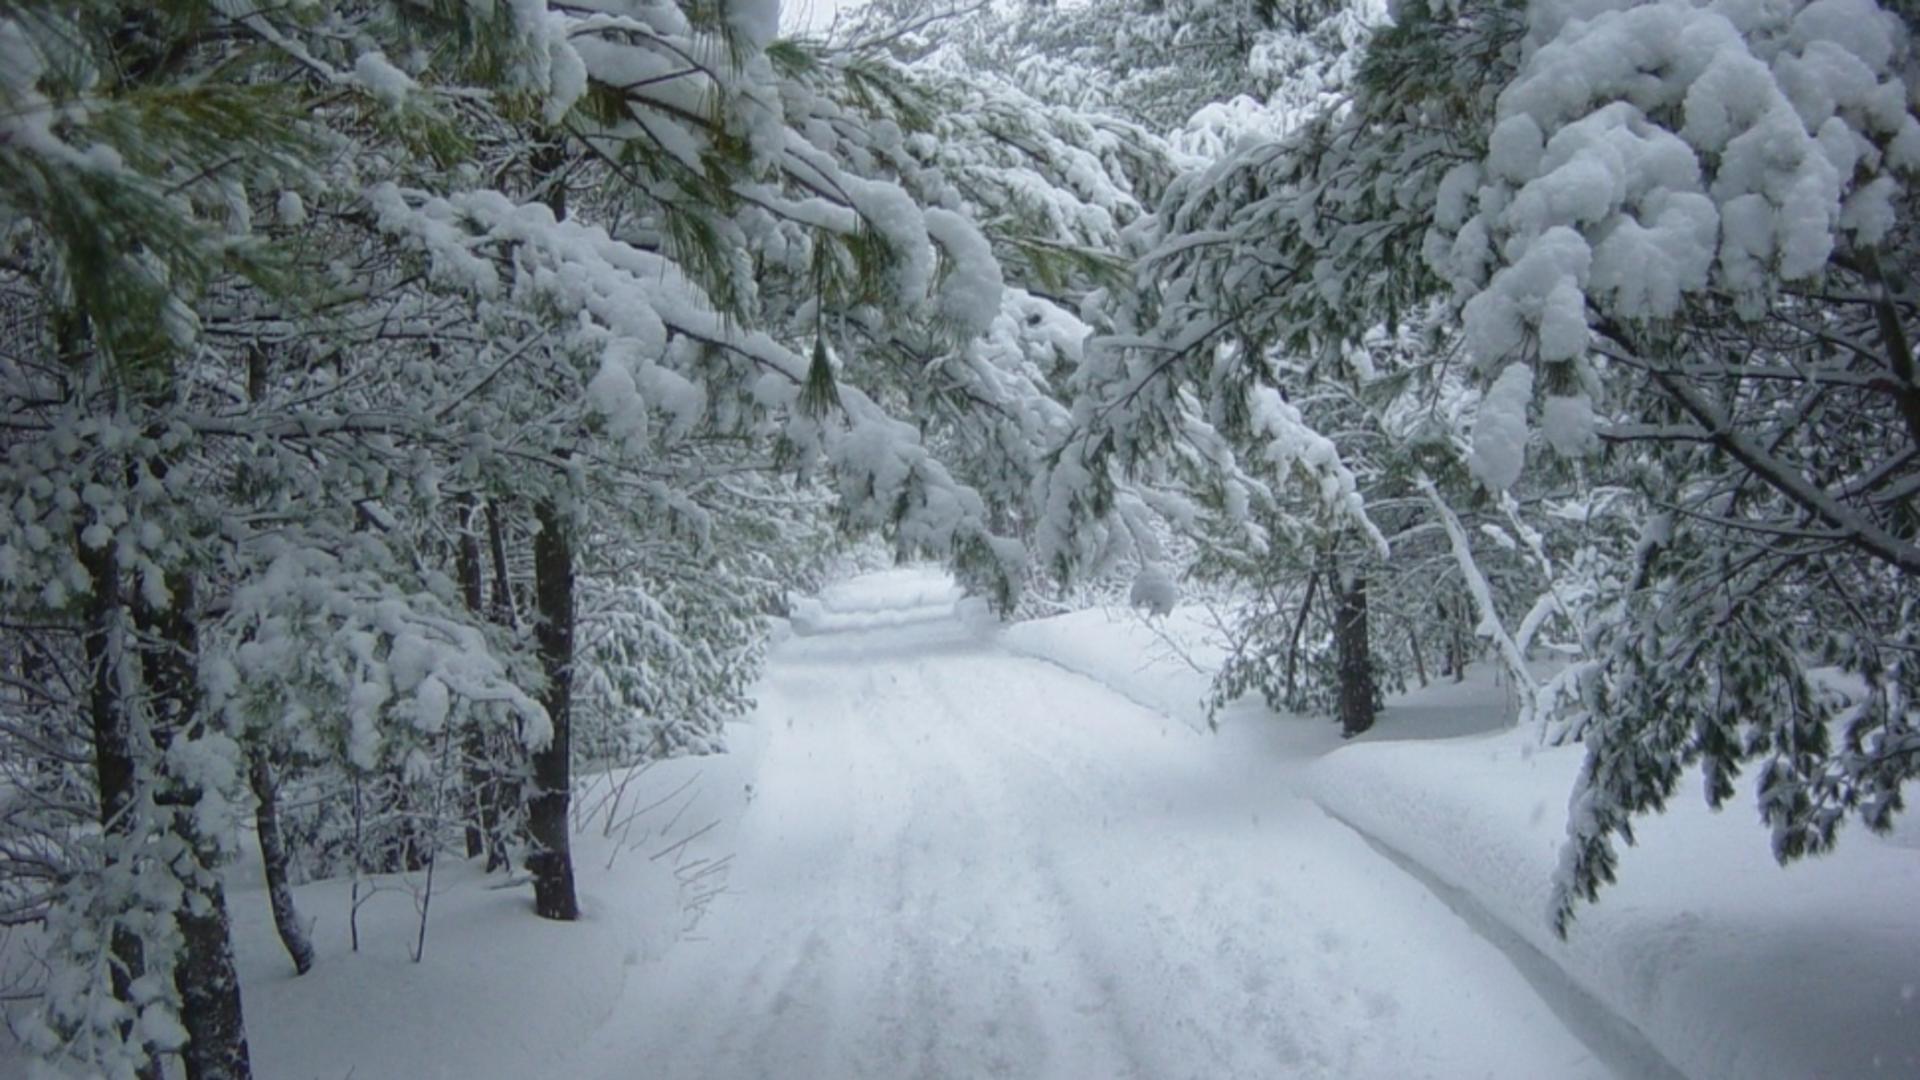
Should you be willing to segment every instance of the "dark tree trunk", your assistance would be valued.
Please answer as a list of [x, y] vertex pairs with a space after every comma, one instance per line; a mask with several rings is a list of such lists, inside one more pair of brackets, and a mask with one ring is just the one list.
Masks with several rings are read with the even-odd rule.
[[[249, 1049], [244, 1026], [240, 989], [231, 946], [230, 920], [218, 872], [202, 858], [197, 881], [189, 891], [177, 918], [185, 950], [175, 972], [175, 983], [182, 997], [181, 1019], [190, 1037], [183, 1054], [188, 1080], [245, 1080], [251, 1076]], [[210, 846], [196, 838], [195, 849], [204, 850]]]
[[247, 355], [247, 391], [249, 400], [257, 402], [263, 398], [267, 390], [271, 364], [267, 352], [257, 343], [249, 347]]
[[1465, 647], [1460, 622], [1456, 613], [1444, 599], [1436, 599], [1435, 604], [1442, 635], [1442, 675], [1451, 675], [1456, 683], [1464, 680]]
[[[306, 974], [314, 963], [314, 950], [300, 921], [288, 874], [289, 856], [280, 826], [277, 802], [277, 785], [267, 746], [253, 746], [248, 755], [248, 782], [256, 801], [256, 831], [262, 854], [263, 874], [278, 935], [298, 975]], [[247, 356], [247, 389], [249, 401], [259, 402], [267, 391], [270, 363], [264, 348], [256, 344], [249, 349]]]
[[1457, 684], [1464, 681], [1468, 650], [1464, 617], [1459, 605], [1450, 606], [1451, 619], [1449, 623], [1450, 631], [1450, 639], [1449, 644], [1453, 679]]
[[196, 824], [196, 807], [204, 795], [195, 780], [170, 774], [167, 751], [176, 738], [191, 737], [203, 722], [197, 688], [197, 634], [192, 577], [175, 574], [166, 579], [171, 599], [165, 609], [155, 609], [137, 597], [133, 607], [134, 625], [139, 634], [141, 668], [149, 697], [157, 764], [163, 783], [156, 801], [172, 813], [171, 830], [188, 842], [186, 850], [173, 866], [184, 890], [174, 918], [182, 936], [183, 951], [173, 973], [189, 1044], [181, 1051], [188, 1080], [243, 1080], [251, 1075], [240, 989], [231, 946], [230, 922], [219, 868], [220, 853], [215, 839], [202, 834]]
[[[95, 551], [77, 542], [80, 560], [90, 577], [90, 594], [83, 637], [88, 677], [90, 721], [101, 826], [108, 837], [125, 838], [133, 832], [132, 810], [135, 794], [135, 770], [131, 747], [131, 733], [116, 669], [125, 641], [123, 595], [118, 562], [112, 544]], [[144, 947], [137, 934], [116, 923], [110, 936], [110, 982], [115, 999], [132, 1005], [131, 983], [145, 974]], [[158, 1060], [150, 1058], [138, 1073], [142, 1080], [158, 1080], [162, 1073]], [[122, 1028], [123, 1037], [131, 1033], [130, 1023]]]
[[578, 916], [569, 844], [570, 774], [570, 720], [574, 634], [574, 573], [571, 543], [559, 508], [549, 501], [540, 502], [536, 512], [539, 528], [534, 538], [535, 593], [538, 618], [534, 633], [547, 682], [544, 704], [552, 723], [552, 739], [533, 755], [533, 795], [529, 802], [529, 830], [534, 848], [527, 863], [533, 872], [537, 913], [549, 919], [572, 920]]
[[[74, 536], [75, 551], [90, 580], [82, 643], [88, 687], [88, 710], [93, 747], [99, 815], [104, 835], [127, 844], [135, 834], [136, 777], [132, 717], [121, 690], [121, 664], [129, 647], [126, 600], [115, 544], [92, 549], [81, 535]], [[109, 979], [114, 999], [134, 1008], [131, 984], [146, 975], [144, 944], [136, 933], [116, 919], [109, 933]], [[52, 320], [56, 347], [61, 360], [77, 371], [94, 361], [90, 330], [83, 312], [55, 309]], [[137, 1070], [138, 1080], [159, 1080], [163, 1072], [159, 1058], [150, 1054]], [[132, 1034], [131, 1022], [119, 1027], [123, 1039]], [[109, 859], [118, 855], [110, 844]]]
[[489, 739], [484, 732], [475, 739], [486, 778], [478, 791], [480, 824], [485, 839], [486, 871], [490, 872], [510, 869], [509, 846], [510, 833], [515, 827], [515, 805], [518, 799], [518, 787], [513, 778], [503, 773], [501, 765], [506, 753], [499, 738]]
[[474, 518], [478, 511], [470, 496], [460, 500], [456, 507], [459, 539], [456, 554], [457, 573], [465, 606], [472, 615], [484, 614], [485, 602], [480, 538], [474, 526]]
[[101, 824], [109, 834], [123, 834], [130, 828], [127, 813], [134, 794], [134, 767], [130, 747], [130, 735], [120, 699], [115, 666], [119, 650], [116, 638], [121, 635], [122, 599], [118, 564], [111, 544], [95, 553], [81, 544], [81, 561], [89, 573], [91, 590], [83, 642], [89, 674], [89, 702]]
[[280, 828], [277, 809], [277, 790], [272, 767], [265, 750], [261, 747], [250, 754], [249, 783], [256, 800], [256, 827], [262, 854], [263, 870], [277, 932], [298, 974], [302, 975], [311, 969], [314, 959], [314, 950], [300, 921], [288, 875], [289, 857]]
[[1289, 708], [1299, 710], [1303, 697], [1300, 691], [1298, 679], [1298, 664], [1303, 634], [1311, 611], [1320, 576], [1318, 568], [1310, 574], [1299, 612], [1288, 643], [1286, 659], [1286, 691]]
[[[574, 642], [574, 572], [571, 540], [558, 505], [545, 499], [535, 508], [538, 530], [534, 538], [535, 604], [539, 614], [534, 634], [547, 684], [543, 703], [552, 723], [552, 736], [548, 744], [533, 755], [532, 797], [528, 801], [528, 827], [532, 848], [527, 864], [533, 873], [537, 914], [547, 918], [570, 921], [579, 917], [570, 854], [570, 746], [572, 671]], [[529, 163], [533, 181], [557, 221], [568, 218], [566, 146], [560, 139], [537, 144]]]
[[1356, 572], [1350, 576], [1336, 574], [1334, 583], [1336, 600], [1335, 633], [1339, 686], [1338, 701], [1340, 722], [1344, 736], [1351, 737], [1367, 730], [1372, 726], [1377, 709], [1377, 698], [1370, 651], [1365, 576]]

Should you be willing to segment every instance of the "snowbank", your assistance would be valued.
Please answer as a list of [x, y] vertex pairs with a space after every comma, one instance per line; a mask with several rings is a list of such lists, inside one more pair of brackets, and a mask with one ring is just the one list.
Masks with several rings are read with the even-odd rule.
[[1177, 720], [1199, 731], [1208, 725], [1206, 702], [1212, 672], [1225, 656], [1214, 635], [1210, 617], [1204, 608], [1184, 605], [1164, 618], [1147, 618], [1124, 608], [1099, 608], [1008, 625], [998, 634], [997, 643], [1016, 654], [1043, 660], [1094, 680], [1137, 704]]
[[[1228, 714], [1222, 736], [1244, 751], [1250, 724], [1287, 734], [1265, 740], [1276, 775], [1304, 765], [1308, 788], [1326, 810], [1393, 854], [1510, 953], [1517, 966], [1565, 979], [1574, 995], [1602, 1007], [1671, 1067], [1694, 1077], [1920, 1076], [1920, 824], [1907, 821], [1889, 838], [1850, 829], [1836, 853], [1783, 869], [1773, 862], [1747, 790], [1717, 814], [1704, 807], [1698, 782], [1682, 790], [1669, 813], [1636, 825], [1640, 844], [1623, 852], [1621, 880], [1580, 912], [1567, 942], [1554, 937], [1548, 923], [1549, 892], [1581, 750], [1536, 747], [1532, 735], [1505, 728], [1513, 707], [1490, 668], [1480, 668], [1463, 684], [1441, 682], [1393, 699], [1375, 731], [1343, 746], [1311, 736], [1327, 724], [1272, 718], [1245, 701]], [[1133, 614], [1091, 611], [1010, 626], [1000, 636], [1004, 646], [1094, 678], [1129, 698], [1191, 723], [1203, 722], [1207, 670], [1220, 656], [1206, 645], [1204, 615], [1188, 607], [1168, 617], [1165, 639]]]
[[964, 591], [943, 573], [930, 571], [925, 566], [911, 566], [864, 575], [828, 586], [816, 597], [789, 597], [791, 630], [802, 635], [894, 627], [954, 618], [957, 603], [965, 597]]
[[[478, 862], [443, 856], [435, 871], [422, 963], [416, 963], [425, 874], [386, 875], [364, 881], [356, 919], [348, 880], [327, 880], [296, 888], [299, 913], [308, 922], [318, 961], [308, 975], [296, 976], [275, 933], [255, 847], [228, 868], [228, 897], [254, 1073], [263, 1077], [447, 1078], [576, 1075], [565, 1066], [596, 1066], [581, 1050], [643, 979], [637, 972], [685, 937], [699, 935], [709, 899], [727, 881], [733, 829], [747, 800], [764, 730], [739, 722], [728, 727], [730, 754], [655, 762], [645, 770], [580, 777], [573, 844], [582, 921], [564, 925], [535, 917], [525, 875], [484, 874]], [[0, 1077], [27, 1075], [25, 1052], [0, 1028]], [[351, 948], [356, 921], [360, 950]]]
[[1330, 812], [1452, 885], [1646, 1036], [1673, 1065], [1692, 1077], [1910, 1076], [1920, 1072], [1920, 909], [1920, 856], [1857, 830], [1830, 856], [1782, 869], [1771, 861], [1764, 832], [1739, 800], [1715, 815], [1691, 787], [1666, 814], [1636, 826], [1639, 844], [1623, 853], [1620, 881], [1579, 912], [1566, 942], [1557, 941], [1548, 925], [1549, 886], [1564, 829], [1566, 802], [1581, 761], [1580, 749], [1536, 748], [1523, 732], [1504, 733], [1438, 742], [1360, 743], [1329, 754], [1311, 773], [1317, 795]]
[[410, 960], [418, 933], [422, 875], [391, 876], [359, 913], [361, 949], [349, 950], [349, 883], [333, 879], [297, 889], [302, 917], [312, 920], [318, 962], [306, 976], [295, 977], [278, 942], [255, 862], [246, 860], [230, 868], [230, 900], [255, 1073], [262, 1076], [448, 1077], [557, 1075], [632, 993], [627, 983], [683, 936], [699, 933], [708, 893], [725, 885], [733, 825], [746, 798], [761, 730], [750, 724], [732, 724], [727, 732], [732, 754], [657, 761], [644, 770], [583, 777], [576, 797], [575, 870], [584, 916], [575, 925], [549, 922], [533, 916], [530, 885], [503, 886], [503, 874], [485, 875], [477, 862], [445, 858], [437, 868], [423, 964]]

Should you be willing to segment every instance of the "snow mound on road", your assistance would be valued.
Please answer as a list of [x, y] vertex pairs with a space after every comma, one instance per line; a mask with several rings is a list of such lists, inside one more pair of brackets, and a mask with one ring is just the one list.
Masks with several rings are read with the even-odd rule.
[[899, 610], [955, 603], [965, 592], [941, 567], [930, 565], [916, 565], [864, 575], [835, 583], [821, 590], [817, 602], [823, 610], [841, 613]]
[[917, 565], [858, 577], [828, 586], [816, 597], [795, 597], [790, 599], [790, 621], [794, 633], [806, 635], [876, 629], [952, 619], [966, 592], [937, 566]]

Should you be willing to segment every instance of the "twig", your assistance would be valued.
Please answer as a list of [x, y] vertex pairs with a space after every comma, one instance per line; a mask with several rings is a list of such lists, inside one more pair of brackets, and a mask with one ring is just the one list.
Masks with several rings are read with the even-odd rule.
[[451, 741], [452, 723], [443, 726], [443, 741], [439, 775], [436, 785], [429, 837], [424, 893], [419, 902], [419, 922], [416, 942], [412, 956], [413, 962], [418, 963], [422, 961], [427, 932], [440, 834], [440, 820], [443, 807]]
[[716, 819], [701, 827], [682, 839], [650, 856], [649, 861], [657, 861], [670, 853], [678, 854], [683, 853], [687, 845], [718, 826], [720, 822]]

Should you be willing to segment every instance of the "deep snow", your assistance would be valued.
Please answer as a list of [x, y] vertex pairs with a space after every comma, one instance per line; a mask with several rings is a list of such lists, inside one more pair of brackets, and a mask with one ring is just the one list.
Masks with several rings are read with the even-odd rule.
[[411, 963], [419, 878], [395, 879], [360, 912], [362, 952], [347, 951], [347, 883], [325, 882], [299, 890], [321, 954], [316, 971], [296, 980], [279, 950], [251, 859], [234, 867], [232, 902], [257, 1074], [270, 1077], [1235, 1077], [1558, 1077], [1671, 1075], [1670, 1062], [1697, 1076], [1859, 1072], [1913, 1073], [1916, 917], [1914, 848], [1855, 836], [1838, 856], [1785, 874], [1750, 858], [1765, 838], [1744, 819], [1680, 814], [1627, 856], [1623, 885], [1581, 916], [1572, 945], [1551, 942], [1539, 904], [1565, 799], [1568, 754], [1521, 752], [1490, 681], [1440, 685], [1395, 702], [1374, 737], [1342, 746], [1332, 724], [1237, 707], [1208, 735], [1198, 701], [1217, 655], [1194, 608], [1152, 625], [1121, 612], [1089, 611], [999, 630], [937, 572], [911, 568], [858, 578], [796, 607], [795, 633], [776, 647], [752, 716], [729, 730], [734, 752], [585, 780], [576, 845], [587, 917], [572, 927], [535, 920], [527, 894], [454, 859], [440, 865], [424, 964]]
[[734, 873], [699, 942], [683, 943], [636, 979], [632, 996], [570, 1070], [585, 1075], [855, 1077], [1605, 1076], [1607, 1071], [1504, 959], [1432, 894], [1315, 806], [1263, 755], [1240, 752], [1052, 664], [1017, 657], [950, 617], [868, 630], [883, 607], [924, 608], [935, 593], [924, 570], [871, 577], [822, 597], [812, 634], [791, 638], [774, 656], [755, 719], [767, 732], [753, 798], [740, 823]]
[[649, 969], [575, 1070], [604, 1076], [920, 1076], [1602, 1076], [1607, 1073], [1496, 951], [1418, 884], [1299, 794], [1256, 755], [1241, 754], [1061, 668], [1010, 654], [950, 617], [871, 629], [884, 606], [923, 607], [941, 595], [923, 571], [896, 571], [829, 591], [808, 619], [813, 631], [783, 643], [758, 694], [766, 738], [752, 804], [742, 818], [730, 890], [702, 934]]
[[[1748, 781], [1720, 813], [1705, 808], [1699, 775], [1689, 776], [1666, 814], [1636, 823], [1637, 845], [1623, 849], [1620, 881], [1579, 912], [1564, 943], [1548, 929], [1548, 897], [1581, 749], [1541, 747], [1537, 731], [1511, 727], [1517, 704], [1491, 663], [1473, 668], [1463, 683], [1444, 681], [1392, 698], [1374, 730], [1346, 745], [1334, 738], [1328, 722], [1271, 717], [1251, 702], [1223, 716], [1222, 749], [1263, 736], [1274, 746], [1262, 760], [1441, 896], [1503, 953], [1613, 1066], [1636, 1076], [1671, 1068], [1698, 1080], [1920, 1075], [1920, 820], [1908, 813], [1885, 838], [1849, 828], [1836, 852], [1782, 869], [1772, 862]], [[1123, 612], [1085, 611], [1007, 628], [1002, 644], [1068, 668], [1195, 725], [1203, 724], [1207, 669], [1219, 661], [1204, 611], [1190, 606], [1152, 624]]]
[[1623, 850], [1620, 881], [1578, 912], [1565, 942], [1548, 928], [1549, 889], [1565, 827], [1567, 800], [1582, 758], [1580, 748], [1538, 748], [1531, 732], [1501, 732], [1437, 743], [1363, 744], [1335, 753], [1314, 767], [1311, 786], [1330, 810], [1436, 877], [1534, 951], [1570, 974], [1577, 985], [1643, 1032], [1665, 1058], [1690, 1076], [1746, 1079], [1920, 1075], [1920, 912], [1920, 852], [1853, 828], [1832, 854], [1783, 869], [1774, 863], [1747, 783], [1718, 815], [1705, 808], [1697, 775], [1684, 785], [1666, 814], [1635, 824], [1637, 845]]

